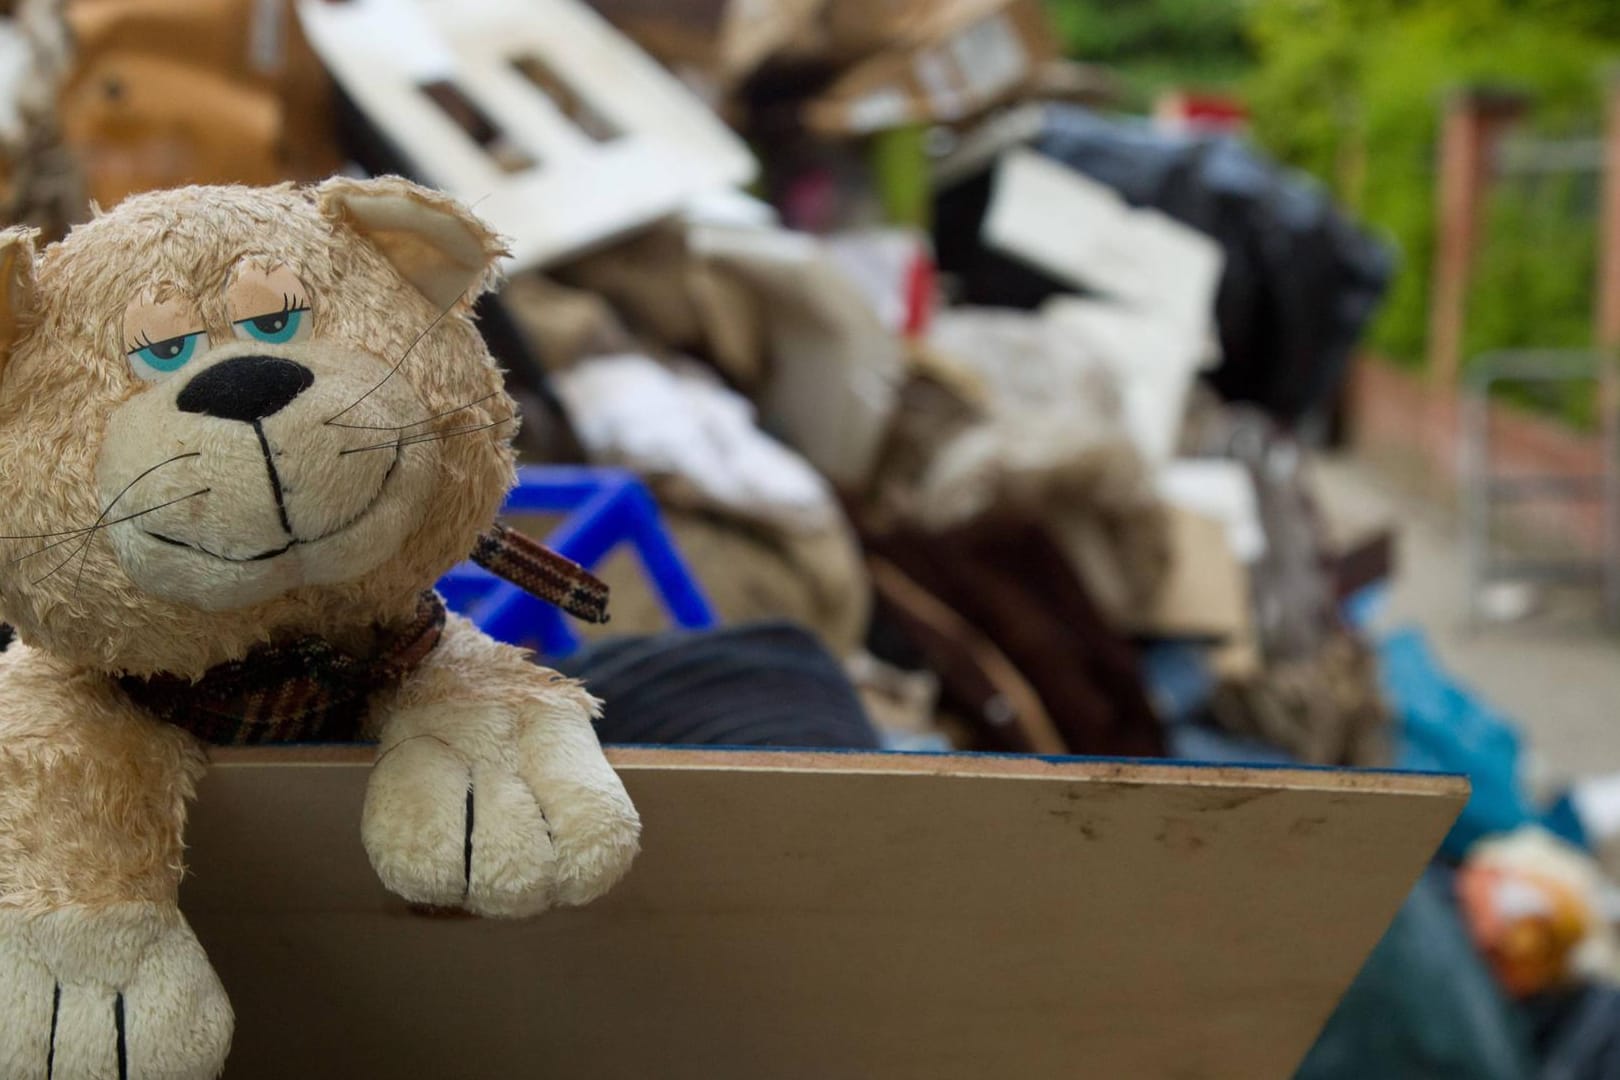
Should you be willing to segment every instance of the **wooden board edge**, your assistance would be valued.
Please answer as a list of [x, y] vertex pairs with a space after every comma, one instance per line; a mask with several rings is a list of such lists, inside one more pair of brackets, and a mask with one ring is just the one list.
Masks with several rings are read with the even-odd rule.
[[[1017, 755], [782, 750], [751, 748], [609, 746], [607, 758], [620, 771], [682, 770], [857, 773], [965, 778], [1056, 780], [1104, 783], [1312, 790], [1436, 797], [1465, 802], [1472, 790], [1465, 776], [1436, 773], [1188, 763], [1133, 759], [1090, 759]], [[210, 748], [210, 762], [220, 766], [370, 766], [375, 751], [368, 745], [333, 746], [243, 747]]]

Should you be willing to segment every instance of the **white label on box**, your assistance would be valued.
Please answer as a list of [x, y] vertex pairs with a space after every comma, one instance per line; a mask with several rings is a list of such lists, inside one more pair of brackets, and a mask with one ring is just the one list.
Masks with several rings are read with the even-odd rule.
[[1241, 463], [1220, 459], [1175, 459], [1158, 472], [1157, 486], [1160, 497], [1174, 506], [1220, 521], [1225, 528], [1232, 553], [1240, 562], [1251, 565], [1265, 555], [1267, 544], [1253, 477]]
[[914, 59], [913, 66], [917, 79], [928, 99], [935, 119], [953, 119], [965, 111], [959, 87], [962, 76], [957, 70], [950, 55], [940, 50], [925, 50]]
[[867, 94], [848, 105], [848, 126], [853, 133], [864, 133], [888, 129], [902, 124], [910, 119], [910, 108], [907, 96], [896, 88], [889, 87]]
[[997, 96], [1019, 82], [1028, 70], [1030, 59], [1010, 19], [1002, 14], [973, 25], [955, 37], [950, 46], [960, 69], [973, 93], [983, 99]]

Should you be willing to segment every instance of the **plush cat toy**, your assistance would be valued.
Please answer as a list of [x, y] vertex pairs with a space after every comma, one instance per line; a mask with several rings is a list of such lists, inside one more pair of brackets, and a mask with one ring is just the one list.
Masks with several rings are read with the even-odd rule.
[[625, 872], [638, 846], [639, 818], [593, 735], [594, 702], [582, 689], [442, 610], [431, 583], [477, 548], [499, 563], [489, 530], [512, 478], [513, 405], [467, 311], [503, 252], [497, 238], [457, 203], [401, 180], [332, 180], [312, 189], [191, 188], [134, 197], [37, 255], [29, 232], [0, 232], [0, 614], [20, 640], [0, 657], [0, 1077], [10, 1080], [205, 1078], [220, 1073], [233, 1027], [227, 996], [176, 905], [186, 804], [205, 762], [205, 742], [375, 738], [379, 748], [359, 828], [383, 884], [410, 902], [492, 916], [523, 916], [596, 898]]

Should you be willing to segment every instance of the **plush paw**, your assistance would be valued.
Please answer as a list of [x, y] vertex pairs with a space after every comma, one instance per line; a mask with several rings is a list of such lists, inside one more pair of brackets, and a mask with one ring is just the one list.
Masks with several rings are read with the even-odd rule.
[[584, 904], [605, 892], [625, 873], [638, 848], [639, 819], [621, 783], [604, 759], [589, 721], [588, 704], [567, 702], [547, 708], [437, 707], [397, 718], [386, 735], [367, 792], [362, 835], [375, 870], [389, 889], [413, 903], [489, 916], [526, 917], [554, 905]]
[[208, 1080], [221, 1074], [234, 1023], [228, 999], [200, 944], [175, 907], [128, 903], [107, 909], [63, 909], [36, 916], [0, 910], [0, 1075], [10, 1080]]

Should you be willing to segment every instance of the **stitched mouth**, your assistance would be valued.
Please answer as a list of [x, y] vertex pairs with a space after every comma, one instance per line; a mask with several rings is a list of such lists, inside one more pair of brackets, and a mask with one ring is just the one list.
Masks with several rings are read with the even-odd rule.
[[221, 561], [235, 563], [249, 563], [269, 560], [278, 557], [303, 543], [313, 543], [317, 540], [303, 541], [293, 540], [282, 547], [246, 557], [232, 557], [214, 552], [199, 544], [178, 540], [168, 536], [148, 530], [142, 530], [148, 537], [169, 545], [188, 549]]
[[[394, 458], [372, 498], [357, 512], [341, 524], [317, 537], [307, 538], [292, 537], [285, 545], [249, 556], [229, 556], [211, 550], [198, 543], [182, 540], [145, 529], [140, 530], [147, 536], [162, 543], [191, 550], [219, 561], [230, 563], [245, 564], [272, 560], [298, 547], [312, 545], [342, 534], [355, 526], [371, 512], [381, 501], [402, 457], [402, 452], [397, 449]], [[278, 510], [286, 523], [285, 509], [280, 505], [280, 492], [277, 488]]]

